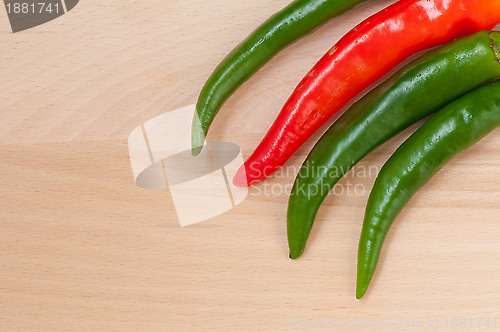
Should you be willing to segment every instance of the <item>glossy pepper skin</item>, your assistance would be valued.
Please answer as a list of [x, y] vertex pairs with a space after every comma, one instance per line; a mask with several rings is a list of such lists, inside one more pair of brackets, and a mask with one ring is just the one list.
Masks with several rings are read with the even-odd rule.
[[233, 183], [238, 186], [250, 185], [263, 180], [283, 165], [307, 139], [350, 100], [379, 79], [397, 65], [410, 56], [419, 52], [445, 43], [457, 38], [482, 30], [493, 28], [500, 20], [500, 0], [401, 0], [367, 19], [344, 36], [311, 70], [302, 80], [291, 95], [262, 141], [235, 176]]
[[468, 94], [445, 107], [430, 119], [402, 144], [381, 169], [371, 192], [367, 205], [358, 251], [358, 271], [356, 297], [360, 298], [365, 294], [375, 269], [383, 243], [391, 225], [396, 217], [418, 189], [428, 182], [451, 158], [474, 144], [494, 129], [500, 125], [500, 81], [486, 85]]
[[298, 258], [303, 252], [319, 207], [331, 189], [358, 161], [375, 148], [405, 128], [434, 112], [482, 83], [500, 76], [500, 65], [495, 54], [497, 47], [494, 40], [498, 38], [499, 32], [482, 31], [443, 46], [424, 55], [405, 66], [386, 81], [362, 98], [341, 116], [327, 131], [314, 147], [305, 161], [295, 181], [289, 200], [287, 218], [288, 239], [291, 259]]
[[311, 32], [332, 18], [341, 14], [355, 6], [368, 0], [297, 0], [275, 14], [262, 24], [230, 53], [224, 59], [217, 67], [208, 79], [201, 91], [197, 104], [192, 130], [192, 154], [197, 155], [201, 150], [210, 125], [218, 111], [229, 97], [247, 80], [274, 56], [291, 43]]

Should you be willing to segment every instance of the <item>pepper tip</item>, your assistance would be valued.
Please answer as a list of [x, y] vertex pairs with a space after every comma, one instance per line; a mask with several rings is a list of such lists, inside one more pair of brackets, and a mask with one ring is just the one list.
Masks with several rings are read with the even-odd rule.
[[233, 184], [238, 187], [248, 187], [249, 185], [249, 181], [247, 177], [246, 168], [244, 163], [238, 170], [234, 176], [233, 179]]
[[199, 122], [199, 120], [195, 112], [195, 117], [193, 121], [191, 135], [191, 152], [193, 156], [197, 156], [201, 151], [202, 150], [205, 143], [206, 135], [206, 134], [203, 130]]
[[299, 258], [302, 254], [304, 250], [303, 248], [299, 249], [290, 249], [290, 253], [289, 255], [290, 259], [294, 260], [295, 259]]
[[365, 294], [366, 293], [366, 289], [362, 289], [358, 288], [356, 290], [356, 299], [360, 300]]
[[201, 151], [203, 146], [192, 146], [191, 152], [192, 156], [196, 156], [200, 154]]
[[369, 283], [370, 279], [366, 280], [363, 276], [358, 275], [356, 287], [356, 299], [360, 299], [365, 295], [368, 288]]

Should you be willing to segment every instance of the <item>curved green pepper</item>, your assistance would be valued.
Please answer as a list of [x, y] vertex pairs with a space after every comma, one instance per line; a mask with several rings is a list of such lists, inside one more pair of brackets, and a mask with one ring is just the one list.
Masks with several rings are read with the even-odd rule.
[[224, 59], [217, 67], [208, 79], [201, 91], [196, 107], [192, 128], [192, 155], [198, 155], [202, 149], [209, 127], [218, 111], [229, 97], [247, 80], [279, 52], [293, 42], [311, 32], [332, 18], [341, 14], [355, 6], [368, 0], [297, 0], [272, 16], [254, 31], [229, 54]]
[[298, 258], [303, 252], [318, 209], [330, 190], [358, 161], [379, 145], [405, 128], [434, 112], [484, 82], [500, 76], [500, 66], [496, 53], [500, 47], [494, 42], [500, 40], [500, 33], [483, 31], [473, 35], [460, 39], [430, 52], [404, 67], [385, 82], [376, 88], [355, 104], [333, 124], [317, 143], [305, 161], [295, 181], [289, 200], [287, 222], [290, 259]]
[[368, 201], [358, 251], [358, 271], [356, 297], [361, 298], [365, 293], [375, 270], [383, 243], [388, 231], [394, 220], [416, 191], [429, 181], [451, 158], [474, 144], [494, 129], [500, 125], [500, 82], [498, 81], [486, 85], [466, 95], [443, 108], [410, 136], [395, 152], [382, 168], [375, 182]]

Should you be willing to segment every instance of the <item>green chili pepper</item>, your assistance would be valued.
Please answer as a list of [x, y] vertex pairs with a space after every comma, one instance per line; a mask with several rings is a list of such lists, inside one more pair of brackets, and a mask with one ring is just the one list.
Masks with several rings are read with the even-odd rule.
[[358, 161], [379, 145], [405, 128], [439, 109], [484, 82], [500, 76], [500, 65], [497, 59], [499, 46], [494, 41], [500, 41], [500, 33], [483, 31], [467, 37], [460, 39], [428, 53], [403, 68], [355, 104], [335, 122], [317, 143], [305, 161], [295, 181], [289, 201], [287, 220], [290, 255], [292, 259], [298, 258], [303, 252], [318, 209], [330, 190]]
[[361, 298], [366, 291], [374, 272], [384, 240], [393, 221], [418, 189], [428, 182], [451, 158], [474, 144], [494, 129], [500, 125], [500, 81], [496, 81], [471, 92], [448, 105], [430, 119], [402, 144], [385, 164], [381, 170], [375, 182], [368, 201], [359, 245], [358, 258], [358, 271], [356, 297]]
[[311, 32], [332, 18], [341, 14], [355, 6], [368, 0], [297, 0], [272, 16], [260, 26], [232, 51], [217, 67], [208, 79], [201, 91], [197, 104], [192, 129], [192, 154], [197, 155], [201, 150], [210, 125], [218, 111], [229, 97], [247, 80], [274, 56], [280, 51], [293, 42]]

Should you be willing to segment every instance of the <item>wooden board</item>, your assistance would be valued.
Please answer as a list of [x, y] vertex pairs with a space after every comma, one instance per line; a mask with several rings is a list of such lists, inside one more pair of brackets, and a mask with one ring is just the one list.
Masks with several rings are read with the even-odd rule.
[[[452, 331], [465, 326], [471, 331], [489, 331], [500, 325], [500, 266], [500, 228], [498, 222], [500, 199], [500, 131], [496, 131], [451, 162], [414, 198], [398, 219], [388, 237], [374, 281], [366, 297], [360, 301], [354, 298], [357, 246], [367, 196], [376, 174], [365, 176], [351, 173], [338, 184], [345, 188], [359, 183], [358, 194], [330, 195], [320, 210], [305, 255], [295, 262], [288, 259], [285, 222], [287, 195], [270, 191], [293, 183], [293, 174], [268, 181], [251, 189], [247, 198], [238, 207], [202, 223], [180, 228], [169, 190], [145, 190], [134, 184], [126, 141], [130, 132], [142, 123], [168, 111], [194, 103], [205, 79], [225, 54], [270, 14], [287, 4], [288, 0], [216, 1], [189, 0], [109, 1], [85, 0], [67, 14], [51, 22], [20, 33], [10, 33], [6, 12], [0, 9], [0, 111], [2, 116], [0, 138], [0, 331], [283, 331], [321, 321], [325, 326], [363, 331], [404, 327], [410, 330], [427, 330], [432, 327]], [[382, 0], [370, 3], [331, 22], [277, 56], [230, 99], [215, 122], [209, 139], [233, 142], [241, 146], [244, 157], [248, 157], [301, 77], [342, 35], [360, 21], [394, 1]], [[406, 131], [368, 156], [360, 166], [379, 168], [411, 130]], [[294, 168], [301, 164], [319, 133], [286, 164]]]

